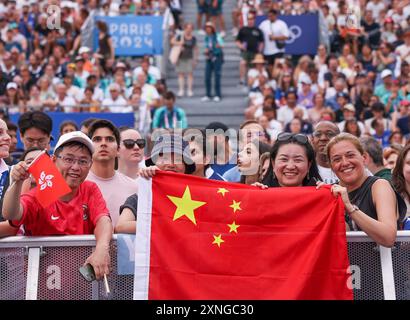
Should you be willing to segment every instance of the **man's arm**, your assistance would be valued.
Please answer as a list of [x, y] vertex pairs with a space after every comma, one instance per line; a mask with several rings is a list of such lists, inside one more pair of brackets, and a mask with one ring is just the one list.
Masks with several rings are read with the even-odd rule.
[[6, 192], [4, 198], [2, 212], [4, 218], [8, 220], [21, 220], [23, 213], [23, 207], [20, 202], [20, 198], [22, 186], [25, 179], [27, 179], [30, 175], [28, 171], [28, 165], [23, 161], [15, 165], [11, 172], [11, 179], [13, 182]]
[[113, 227], [110, 219], [108, 216], [104, 216], [98, 219], [94, 232], [96, 239], [96, 246], [95, 250], [86, 260], [85, 264], [89, 263], [93, 266], [97, 279], [101, 279], [105, 273], [107, 276], [110, 272], [110, 253], [109, 255], [110, 243], [113, 232]]

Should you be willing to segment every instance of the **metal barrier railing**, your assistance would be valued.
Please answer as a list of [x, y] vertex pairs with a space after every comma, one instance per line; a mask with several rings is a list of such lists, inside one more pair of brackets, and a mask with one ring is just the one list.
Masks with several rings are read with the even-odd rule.
[[[86, 282], [77, 270], [91, 253], [95, 245], [95, 238], [91, 235], [79, 236], [47, 237], [12, 237], [0, 239], [0, 300], [11, 300], [35, 299], [44, 300], [131, 300], [133, 296], [133, 275], [117, 275], [116, 235], [114, 235], [111, 247], [111, 260], [112, 270], [108, 278], [111, 294], [107, 296], [102, 282]], [[348, 232], [347, 236], [351, 275], [355, 300], [406, 300], [410, 299], [410, 231], [399, 231], [395, 245], [391, 248], [382, 247], [377, 245], [362, 232]]]

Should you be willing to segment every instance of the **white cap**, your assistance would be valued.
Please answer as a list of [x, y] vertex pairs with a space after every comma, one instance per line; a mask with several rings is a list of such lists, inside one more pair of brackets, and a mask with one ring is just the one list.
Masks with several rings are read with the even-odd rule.
[[356, 110], [354, 105], [349, 103], [343, 106], [343, 110], [347, 110], [353, 112], [357, 111]]
[[312, 83], [312, 82], [309, 76], [305, 74], [303, 74], [300, 79], [300, 81], [303, 85], [303, 83], [306, 84], [311, 85]]
[[84, 53], [87, 53], [91, 51], [90, 48], [86, 47], [87, 46], [82, 46], [81, 48], [80, 46], [79, 53], [80, 55]]
[[91, 140], [87, 135], [80, 131], [74, 131], [61, 135], [54, 149], [55, 150], [56, 150], [63, 145], [69, 142], [73, 142], [74, 141], [84, 144], [90, 151], [92, 155], [94, 151], [94, 146], [92, 141]]
[[121, 91], [121, 88], [119, 84], [115, 83], [111, 83], [108, 88], [110, 92], [112, 90]]
[[388, 76], [392, 76], [392, 71], [388, 69], [386, 69], [382, 71], [381, 74], [381, 78], [383, 79]]
[[18, 89], [18, 85], [14, 82], [9, 82], [7, 85], [6, 89], [9, 90], [7, 89], [13, 88], [17, 90]]

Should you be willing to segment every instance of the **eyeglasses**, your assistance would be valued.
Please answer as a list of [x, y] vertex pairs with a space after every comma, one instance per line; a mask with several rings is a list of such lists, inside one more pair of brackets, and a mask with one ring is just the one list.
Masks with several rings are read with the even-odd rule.
[[316, 131], [314, 132], [313, 132], [312, 136], [315, 138], [319, 138], [323, 135], [327, 136], [325, 137], [329, 139], [330, 139], [336, 136], [337, 134], [333, 132], [330, 131], [326, 132]]
[[27, 137], [23, 139], [27, 142], [25, 143], [27, 143], [33, 146], [37, 145], [37, 146], [41, 147], [45, 147], [49, 142], [50, 138], [45, 138], [35, 139]]
[[141, 149], [143, 149], [145, 147], [146, 143], [145, 139], [140, 139], [134, 140], [130, 139], [127, 139], [123, 140], [123, 146], [124, 144], [125, 148], [130, 149], [134, 148], [135, 144]]
[[292, 142], [297, 142], [302, 144], [306, 144], [308, 143], [308, 139], [306, 135], [300, 134], [294, 134], [286, 132], [281, 132], [277, 137], [277, 141], [283, 142], [294, 141]]
[[91, 163], [91, 160], [83, 159], [79, 159], [71, 157], [61, 156], [56, 156], [56, 158], [62, 159], [62, 160], [67, 166], [71, 166], [75, 164], [77, 162], [80, 167], [89, 167]]

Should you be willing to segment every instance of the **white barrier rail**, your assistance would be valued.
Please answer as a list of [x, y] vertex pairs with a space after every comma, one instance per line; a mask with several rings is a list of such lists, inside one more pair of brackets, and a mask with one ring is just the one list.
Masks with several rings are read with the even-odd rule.
[[[114, 235], [111, 247], [111, 257], [112, 271], [108, 278], [111, 291], [110, 295], [106, 295], [103, 282], [86, 282], [78, 271], [92, 251], [95, 245], [95, 238], [91, 235], [83, 236], [39, 237], [11, 237], [0, 239], [0, 300], [22, 300], [26, 299], [53, 300], [98, 300], [102, 299], [129, 300], [133, 298], [133, 275], [117, 275], [116, 235]], [[410, 231], [399, 231], [394, 248], [385, 248], [377, 245], [362, 232], [347, 232], [348, 247], [355, 300], [406, 300], [410, 299]]]

